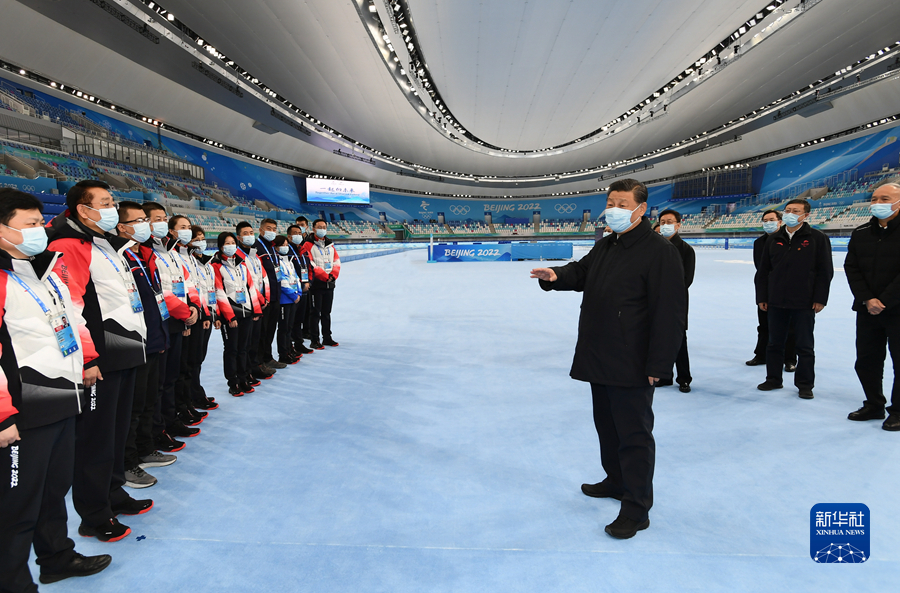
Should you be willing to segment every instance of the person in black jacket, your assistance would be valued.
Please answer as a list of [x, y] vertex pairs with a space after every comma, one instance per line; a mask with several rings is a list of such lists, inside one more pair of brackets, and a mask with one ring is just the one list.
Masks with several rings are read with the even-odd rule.
[[159, 280], [149, 272], [151, 266], [141, 257], [140, 245], [150, 238], [150, 222], [141, 205], [135, 202], [123, 201], [118, 206], [119, 221], [117, 229], [119, 237], [136, 242], [133, 246], [124, 252], [143, 304], [143, 314], [147, 331], [147, 363], [137, 368], [130, 425], [125, 444], [125, 485], [131, 488], [143, 488], [155, 485], [158, 479], [145, 471], [143, 467], [159, 467], [172, 464], [177, 460], [176, 456], [163, 454], [157, 451], [153, 435], [154, 413], [158, 404], [160, 376], [160, 360], [169, 346], [168, 313]]
[[830, 241], [824, 233], [810, 227], [805, 221], [811, 210], [809, 202], [803, 199], [793, 199], [786, 204], [783, 218], [784, 226], [767, 239], [755, 278], [756, 297], [759, 307], [768, 312], [769, 330], [769, 342], [766, 355], [767, 380], [757, 386], [759, 390], [766, 391], [783, 388], [782, 364], [787, 336], [791, 321], [795, 324], [796, 348], [798, 359], [795, 382], [800, 398], [812, 400], [815, 376], [814, 331], [815, 317], [826, 305], [834, 272]]
[[[754, 267], [758, 270], [766, 242], [769, 237], [782, 227], [782, 213], [771, 208], [763, 213], [762, 219], [764, 234], [755, 240], [753, 246]], [[745, 362], [746, 366], [758, 366], [766, 364], [766, 351], [768, 344], [768, 321], [767, 312], [757, 306], [758, 320], [758, 339], [753, 358]], [[788, 335], [785, 349], [784, 368], [785, 372], [794, 372], [796, 368], [795, 337], [792, 324], [788, 331]]]
[[576, 349], [570, 377], [591, 383], [595, 427], [599, 436], [602, 465], [608, 476], [599, 484], [582, 484], [582, 492], [588, 496], [621, 500], [619, 516], [604, 529], [611, 536], [624, 539], [649, 526], [648, 514], [653, 502], [652, 480], [655, 462], [652, 403], [655, 381], [672, 377], [672, 366], [683, 341], [687, 307], [683, 268], [678, 251], [665, 239], [652, 231], [650, 223], [642, 217], [646, 211], [647, 188], [637, 180], [627, 179], [612, 183], [608, 194], [606, 220], [614, 233], [598, 241], [585, 258], [561, 267], [533, 269], [530, 277], [539, 278], [542, 290], [581, 290], [583, 296]]
[[[684, 270], [684, 277], [685, 289], [688, 290], [692, 283], [694, 278], [696, 258], [693, 248], [682, 239], [679, 234], [682, 218], [680, 213], [671, 209], [662, 211], [659, 216], [659, 231], [662, 236], [668, 238], [672, 245], [676, 247], [681, 257]], [[690, 384], [692, 380], [689, 358], [686, 333], [688, 325], [686, 310], [685, 323], [685, 336], [675, 362], [677, 373], [675, 379], [681, 392], [686, 393], [691, 391]], [[671, 380], [661, 380], [656, 386], [663, 386], [672, 385]]]
[[890, 346], [894, 375], [891, 404], [887, 409], [889, 415], [882, 428], [889, 431], [900, 431], [900, 381], [897, 376], [900, 365], [900, 230], [900, 215], [900, 180], [894, 179], [876, 187], [871, 198], [873, 218], [852, 232], [844, 267], [853, 297], [853, 310], [857, 312], [857, 357], [855, 368], [866, 397], [862, 407], [848, 416], [850, 420], [862, 421], [884, 418], [886, 399], [883, 392], [883, 378], [886, 347]]
[[270, 293], [270, 306], [266, 307], [263, 312], [258, 351], [259, 361], [266, 366], [278, 369], [285, 368], [284, 363], [274, 360], [272, 345], [276, 334], [280, 313], [281, 278], [277, 251], [273, 243], [277, 235], [277, 224], [275, 220], [267, 218], [260, 222], [259, 231], [259, 237], [256, 242], [255, 247], [269, 281]]
[[308, 313], [310, 282], [312, 265], [308, 253], [301, 253], [301, 245], [304, 239], [303, 229], [298, 225], [307, 220], [302, 216], [297, 219], [299, 224], [289, 226], [287, 231], [290, 242], [290, 247], [294, 255], [294, 264], [297, 274], [300, 279], [303, 293], [298, 303], [291, 337], [293, 342], [295, 355], [302, 355], [314, 352], [312, 348], [308, 348], [303, 344], [304, 333], [308, 333], [309, 317]]

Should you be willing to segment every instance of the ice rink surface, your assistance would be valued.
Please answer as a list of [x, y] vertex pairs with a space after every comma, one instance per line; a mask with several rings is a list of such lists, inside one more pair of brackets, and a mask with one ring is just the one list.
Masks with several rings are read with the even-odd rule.
[[[342, 345], [308, 355], [243, 398], [229, 398], [221, 371], [221, 345], [215, 334], [202, 378], [219, 403], [173, 466], [149, 469], [160, 484], [132, 494], [155, 499], [155, 507], [146, 515], [120, 518], [134, 533], [112, 545], [77, 537], [78, 517], [70, 509], [70, 531], [81, 554], [112, 553], [113, 565], [100, 575], [40, 587], [45, 591], [388, 592], [807, 591], [894, 590], [900, 565], [900, 534], [896, 511], [900, 434], [884, 432], [878, 422], [852, 423], [845, 418], [863, 399], [854, 370], [854, 314], [844, 273], [837, 270], [828, 307], [816, 318], [817, 376], [814, 401], [800, 400], [788, 374], [784, 390], [764, 393], [754, 387], [765, 378], [764, 367], [745, 367], [757, 339], [751, 254], [748, 250], [698, 250], [696, 281], [691, 289], [689, 342], [694, 380], [692, 394], [658, 388], [655, 399], [657, 458], [651, 527], [627, 542], [611, 539], [602, 529], [617, 516], [618, 502], [584, 497], [578, 486], [603, 479], [588, 385], [569, 379], [581, 294], [543, 292], [528, 276], [534, 262], [428, 264], [423, 250], [346, 263], [335, 297], [334, 336]], [[809, 556], [809, 509], [819, 502], [866, 503], [871, 510], [871, 561], [853, 566], [818, 565]], [[835, 254], [835, 268], [842, 268], [843, 254]]]

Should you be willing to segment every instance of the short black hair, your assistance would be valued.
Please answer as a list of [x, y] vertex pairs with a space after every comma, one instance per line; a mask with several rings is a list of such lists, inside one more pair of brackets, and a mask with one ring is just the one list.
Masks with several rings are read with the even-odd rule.
[[2, 188], [0, 191], [0, 224], [7, 225], [14, 216], [17, 210], [32, 210], [36, 209], [43, 213], [43, 203], [35, 197], [29, 194], [13, 188]]
[[635, 179], [623, 179], [614, 182], [610, 185], [607, 194], [608, 197], [612, 192], [631, 192], [639, 205], [646, 202], [648, 198], [648, 191], [646, 186], [641, 182]]
[[202, 226], [198, 225], [193, 225], [191, 226], [192, 236], [192, 240], [198, 236], [199, 234], [203, 234], [205, 238], [206, 234]]
[[169, 218], [168, 222], [168, 226], [170, 230], [174, 229], [174, 228], [178, 223], [181, 219], [187, 220], [190, 225], [190, 220], [184, 215], [177, 214]]
[[659, 213], [658, 217], [659, 221], [665, 215], [669, 214], [674, 215], [677, 223], [682, 223], [682, 215], [674, 209], [667, 209]]
[[168, 217], [168, 213], [164, 206], [158, 203], [154, 202], [145, 202], [142, 206], [145, 213], [150, 217], [151, 212], [155, 210], [162, 210]]
[[652, 230], [655, 230], [661, 226], [661, 223], [659, 222], [655, 222], [652, 228]]
[[327, 221], [321, 218], [316, 218], [312, 224], [312, 226], [314, 229], [319, 222], [323, 223], [327, 225], [328, 224]]
[[803, 205], [805, 213], [811, 213], [811, 207], [810, 203], [806, 200], [801, 198], [796, 198], [789, 201], [785, 206], [796, 204]]
[[299, 226], [295, 224], [294, 224], [287, 226], [287, 232], [290, 233], [291, 229], [296, 229], [299, 231], [301, 230]]
[[133, 201], [123, 201], [118, 204], [119, 222], [123, 223], [127, 221], [129, 217], [128, 212], [131, 210], [137, 210], [146, 216], [146, 213], [141, 204]]
[[296, 218], [295, 222], [299, 224], [301, 222], [306, 222], [307, 224], [309, 223], [308, 219], [304, 216], [300, 216]]
[[91, 202], [90, 190], [97, 188], [109, 191], [110, 186], [102, 181], [94, 180], [82, 180], [69, 189], [66, 195], [66, 203], [67, 207], [73, 214], [77, 205], [82, 204], [87, 204]]
[[277, 235], [273, 242], [273, 246], [279, 247], [290, 242], [287, 236], [279, 234], [280, 235]]
[[761, 220], [764, 220], [765, 216], [769, 214], [774, 214], [776, 215], [778, 220], [781, 221], [782, 219], [782, 212], [778, 210], [774, 209], [768, 209], [762, 213]]
[[241, 220], [236, 226], [236, 233], [240, 233], [244, 228], [248, 228], [253, 229], [252, 225], [247, 221], [245, 220]]
[[269, 218], [265, 218], [259, 222], [259, 226], [261, 227], [262, 225], [269, 224], [275, 225], [277, 228], [277, 223], [278, 222], [273, 219]]
[[221, 251], [224, 245], [225, 240], [230, 237], [235, 240], [236, 245], [240, 243], [237, 238], [235, 234], [229, 231], [225, 231], [218, 235], [217, 242], [218, 250]]

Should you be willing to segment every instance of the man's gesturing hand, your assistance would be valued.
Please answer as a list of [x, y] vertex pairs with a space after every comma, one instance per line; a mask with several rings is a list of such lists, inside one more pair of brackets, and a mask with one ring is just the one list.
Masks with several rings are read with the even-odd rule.
[[557, 281], [557, 276], [554, 270], [547, 268], [538, 268], [531, 270], [531, 278], [535, 278], [546, 281], [553, 282]]

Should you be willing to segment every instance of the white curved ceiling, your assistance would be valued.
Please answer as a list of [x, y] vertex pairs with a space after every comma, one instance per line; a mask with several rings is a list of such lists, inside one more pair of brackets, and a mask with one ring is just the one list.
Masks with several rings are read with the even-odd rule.
[[[218, 49], [288, 99], [333, 128], [373, 148], [419, 164], [477, 175], [534, 175], [570, 171], [635, 156], [709, 130], [787, 94], [897, 40], [900, 4], [894, 0], [822, 1], [747, 54], [670, 105], [666, 117], [630, 128], [598, 143], [572, 152], [533, 159], [510, 159], [477, 153], [451, 142], [431, 127], [408, 101], [362, 23], [352, 0], [165, 0], [164, 6]], [[465, 126], [488, 141], [513, 148], [529, 148], [567, 141], [601, 126], [659, 88], [762, 8], [763, 3], [737, 0], [545, 0], [538, 2], [491, 0], [410, 0], [409, 9], [430, 71], [444, 99]], [[0, 19], [0, 55], [76, 85], [90, 85], [92, 92], [220, 141], [304, 167], [396, 187], [453, 193], [452, 183], [439, 184], [398, 175], [349, 161], [284, 134], [266, 135], [249, 128], [248, 122], [261, 117], [224, 96], [221, 90], [190, 68], [190, 59], [150, 44], [86, 0], [0, 0], [6, 19]], [[759, 152], [839, 130], [835, 125], [889, 115], [882, 100], [852, 106], [804, 120], [788, 118], [774, 126], [778, 133], [756, 133]], [[649, 177], [715, 163], [718, 149], [659, 167]], [[885, 82], [868, 95], [896, 97], [897, 83]], [[558, 192], [598, 186], [593, 182], [561, 183]], [[465, 189], [461, 193], [522, 193], [517, 190]], [[742, 142], [721, 153], [743, 153]], [[70, 30], [48, 25], [47, 16]], [[41, 35], [39, 48], [28, 42]]]

